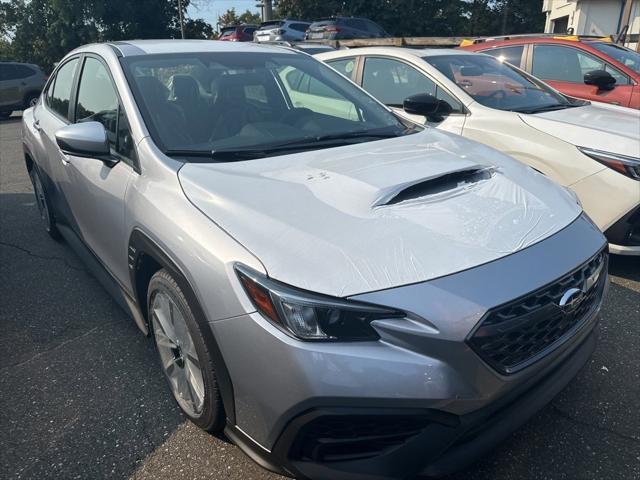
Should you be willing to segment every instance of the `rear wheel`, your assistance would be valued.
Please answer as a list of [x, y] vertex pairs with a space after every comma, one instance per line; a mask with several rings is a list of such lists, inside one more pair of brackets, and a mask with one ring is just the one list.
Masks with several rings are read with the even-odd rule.
[[150, 281], [148, 291], [148, 304], [149, 320], [162, 368], [172, 393], [179, 406], [192, 422], [210, 432], [220, 431], [224, 426], [224, 412], [215, 373], [214, 363], [199, 326], [189, 305], [179, 286], [167, 271], [163, 269], [154, 274]]
[[30, 94], [25, 98], [25, 102], [24, 103], [26, 108], [34, 107], [37, 103], [40, 95], [38, 94]]
[[29, 174], [33, 185], [36, 202], [42, 224], [47, 232], [52, 238], [59, 239], [60, 235], [55, 223], [55, 220], [52, 213], [50, 202], [40, 176], [36, 167], [34, 165]]

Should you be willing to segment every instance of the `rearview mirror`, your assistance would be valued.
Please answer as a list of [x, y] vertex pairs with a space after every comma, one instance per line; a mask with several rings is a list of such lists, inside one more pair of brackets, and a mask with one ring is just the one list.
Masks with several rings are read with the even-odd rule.
[[616, 79], [608, 72], [604, 70], [595, 70], [587, 72], [584, 76], [584, 83], [588, 85], [592, 85], [597, 86], [599, 90], [611, 90], [615, 87]]
[[443, 100], [438, 99], [434, 96], [430, 94], [416, 94], [404, 100], [403, 104], [403, 108], [406, 113], [423, 116], [427, 117], [427, 121], [437, 122], [441, 121], [452, 112], [452, 108], [450, 104]]
[[98, 159], [104, 162], [106, 165], [111, 167], [117, 163], [115, 159], [111, 157], [107, 133], [103, 125], [98, 122], [92, 121], [87, 122], [72, 124], [66, 126], [58, 130], [55, 135], [56, 141], [63, 153], [70, 155], [81, 157]]

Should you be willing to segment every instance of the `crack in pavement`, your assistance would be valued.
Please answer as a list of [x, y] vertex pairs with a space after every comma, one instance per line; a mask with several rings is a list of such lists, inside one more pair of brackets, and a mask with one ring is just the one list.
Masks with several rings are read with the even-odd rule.
[[563, 418], [569, 421], [580, 425], [585, 426], [609, 433], [625, 440], [629, 440], [637, 442], [640, 442], [640, 438], [632, 435], [628, 435], [609, 428], [604, 427], [600, 425], [590, 423], [576, 418], [553, 404], [550, 404], [554, 412]]
[[71, 269], [87, 273], [87, 269], [72, 264], [64, 258], [54, 256], [50, 256], [42, 255], [34, 253], [27, 249], [18, 245], [6, 242], [0, 241], [0, 245], [11, 248], [13, 248], [26, 254], [31, 257], [40, 259], [45, 260], [50, 260], [63, 262], [66, 265]]
[[96, 326], [89, 330], [81, 334], [68, 339], [62, 342], [54, 347], [37, 353], [31, 357], [23, 361], [0, 368], [0, 372], [4, 372], [12, 368], [20, 367], [42, 356], [59, 349], [70, 343], [85, 337], [91, 334], [99, 328], [108, 324], [102, 324]]

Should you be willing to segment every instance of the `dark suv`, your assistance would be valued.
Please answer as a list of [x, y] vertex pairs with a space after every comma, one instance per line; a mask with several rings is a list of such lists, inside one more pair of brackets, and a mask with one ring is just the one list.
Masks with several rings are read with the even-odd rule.
[[319, 20], [311, 24], [306, 33], [305, 39], [310, 40], [334, 40], [345, 39], [368, 38], [377, 38], [388, 37], [389, 35], [383, 28], [374, 22], [366, 18], [350, 17], [333, 17]]
[[0, 62], [0, 118], [8, 118], [14, 110], [21, 110], [35, 105], [46, 82], [47, 77], [39, 66], [31, 64], [8, 62]]

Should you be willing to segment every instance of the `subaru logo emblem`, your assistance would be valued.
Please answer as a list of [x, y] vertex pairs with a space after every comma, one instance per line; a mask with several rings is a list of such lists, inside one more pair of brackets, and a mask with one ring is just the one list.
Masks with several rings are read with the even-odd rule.
[[565, 314], [569, 314], [575, 311], [582, 302], [585, 295], [582, 289], [575, 288], [571, 288], [564, 293], [559, 302], [559, 306]]

